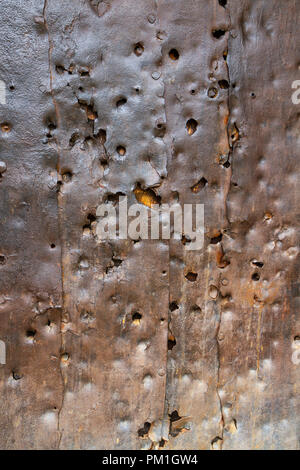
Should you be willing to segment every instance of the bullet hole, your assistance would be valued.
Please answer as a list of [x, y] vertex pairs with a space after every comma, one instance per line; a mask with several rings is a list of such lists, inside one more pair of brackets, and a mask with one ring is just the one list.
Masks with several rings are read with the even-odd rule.
[[193, 88], [190, 92], [191, 95], [194, 95], [196, 92], [195, 88], [194, 90]]
[[140, 93], [140, 89], [137, 87], [136, 86], [135, 90], [138, 95]]
[[182, 235], [181, 242], [184, 246], [190, 243], [191, 241], [190, 237], [189, 237], [186, 235]]
[[69, 355], [66, 351], [65, 353], [62, 353], [61, 356], [61, 362], [66, 363], [69, 361]]
[[7, 166], [5, 162], [1, 161], [0, 162], [0, 180], [1, 178], [3, 173], [7, 170]]
[[212, 99], [217, 97], [218, 93], [218, 92], [217, 88], [213, 87], [211, 87], [210, 89], [209, 87], [208, 93], [207, 91], [208, 97]]
[[196, 314], [200, 314], [202, 311], [202, 309], [196, 304], [192, 307], [191, 311]]
[[211, 445], [212, 449], [220, 449], [222, 445], [223, 439], [221, 437], [217, 436], [211, 441]]
[[252, 91], [250, 95], [252, 99], [255, 99], [256, 98], [256, 94], [253, 92]]
[[164, 122], [158, 121], [156, 125], [156, 130], [155, 128], [154, 133], [155, 137], [163, 138], [166, 132], [166, 124]]
[[171, 49], [169, 52], [169, 56], [173, 61], [174, 59], [174, 61], [179, 59], [179, 54], [177, 50], [175, 49]]
[[169, 413], [170, 421], [170, 422], [174, 422], [179, 420], [181, 419], [181, 415], [180, 417], [177, 410], [174, 410], [170, 415]]
[[98, 114], [96, 110], [95, 111], [92, 104], [88, 104], [83, 100], [78, 99], [78, 103], [81, 109], [82, 109], [85, 111], [86, 115], [88, 121], [93, 121], [97, 119], [98, 118]]
[[223, 155], [219, 155], [218, 158], [218, 162], [220, 165], [224, 165], [224, 162], [225, 164], [228, 160], [228, 154], [221, 154]]
[[1, 131], [5, 133], [9, 133], [11, 130], [11, 125], [9, 123], [5, 122], [3, 123], [1, 123]]
[[51, 249], [53, 249], [57, 246], [53, 243], [50, 245]]
[[110, 202], [114, 204], [118, 203], [120, 197], [125, 196], [125, 193], [119, 192], [115, 193], [108, 193], [105, 198], [105, 201]]
[[98, 133], [95, 136], [96, 139], [98, 139], [100, 144], [104, 145], [107, 139], [107, 134], [105, 129], [100, 129]]
[[70, 140], [69, 141], [69, 145], [71, 148], [75, 146], [74, 145], [80, 140], [80, 137], [78, 133], [73, 133], [71, 136]]
[[191, 282], [195, 282], [197, 280], [198, 274], [193, 272], [188, 272], [185, 276], [186, 279]]
[[140, 43], [135, 44], [134, 48], [134, 52], [136, 56], [140, 56], [142, 55], [144, 51], [144, 47], [142, 43], [138, 42]]
[[217, 29], [219, 30], [213, 30], [212, 33], [213, 37], [217, 39], [219, 39], [223, 36], [224, 36], [226, 31], [221, 29]]
[[147, 436], [148, 433], [150, 429], [151, 425], [151, 423], [147, 422], [145, 422], [143, 426], [143, 427], [138, 430], [138, 436], [143, 438], [143, 437]]
[[231, 165], [229, 160], [227, 160], [223, 165], [224, 168], [229, 168]]
[[171, 302], [169, 306], [169, 310], [172, 312], [178, 309], [179, 307], [177, 303], [178, 302], [172, 301], [174, 302]]
[[63, 173], [62, 176], [63, 182], [67, 183], [71, 181], [72, 177], [72, 173], [69, 171], [67, 171]]
[[162, 438], [159, 442], [159, 447], [162, 448], [166, 445], [167, 441], [163, 439]]
[[238, 141], [239, 137], [239, 131], [235, 123], [234, 126], [230, 133], [231, 145], [237, 141]]
[[21, 379], [22, 377], [22, 375], [16, 371], [14, 370], [13, 369], [12, 374], [13, 379], [17, 381]]
[[149, 14], [147, 18], [149, 23], [152, 24], [154, 24], [156, 20], [156, 19], [155, 15], [151, 14]]
[[174, 336], [170, 334], [169, 333], [168, 342], [168, 349], [169, 351], [173, 349], [174, 348], [176, 344], [176, 340]]
[[119, 267], [123, 262], [123, 260], [118, 258], [112, 257], [112, 262], [113, 262], [115, 267]]
[[294, 338], [294, 342], [298, 342], [296, 343], [300, 342], [300, 336], [298, 335], [297, 334]]
[[260, 276], [259, 273], [253, 273], [251, 279], [252, 277], [252, 280], [256, 282], [260, 280]]
[[151, 75], [154, 80], [158, 80], [160, 78], [161, 74], [160, 72], [156, 71], [151, 74], [153, 75]]
[[88, 311], [82, 311], [80, 315], [80, 318], [81, 322], [88, 324], [89, 324], [95, 321], [95, 317], [93, 313]]
[[154, 205], [159, 205], [161, 201], [161, 197], [156, 194], [151, 188], [143, 189], [140, 184], [141, 183], [137, 183], [135, 190], [134, 188], [134, 193], [136, 198], [138, 202], [146, 206], [151, 208]]
[[87, 216], [87, 217], [89, 224], [90, 226], [91, 224], [91, 223], [96, 221], [96, 217], [95, 214], [91, 213], [90, 212]]
[[89, 268], [89, 263], [87, 259], [83, 257], [83, 258], [80, 259], [78, 263], [78, 268], [81, 270], [85, 270]]
[[264, 264], [263, 262], [259, 262], [259, 261], [254, 260], [250, 263], [254, 266], [258, 266], [257, 267], [261, 268], [265, 265]]
[[10, 91], [14, 91], [15, 90], [15, 86], [12, 85], [9, 87]]
[[268, 221], [272, 220], [273, 216], [274, 215], [269, 212], [266, 212], [264, 216], [264, 221], [270, 222]]
[[142, 318], [142, 315], [138, 312], [134, 312], [132, 316], [132, 320], [133, 324], [139, 325]]
[[6, 259], [5, 255], [1, 254], [0, 257], [0, 265], [5, 265], [6, 263]]
[[221, 242], [222, 240], [222, 238], [223, 236], [221, 232], [220, 234], [216, 236], [211, 238], [210, 240], [210, 244], [217, 244]]
[[207, 182], [206, 178], [202, 177], [196, 184], [191, 187], [191, 189], [193, 193], [197, 193], [199, 192], [207, 185], [208, 181]]
[[78, 90], [82, 92], [84, 91], [84, 88], [81, 86], [80, 87], [79, 85]]
[[227, 4], [227, 0], [218, 0], [220, 5], [221, 6], [225, 8], [225, 7]]
[[56, 65], [55, 70], [56, 68], [56, 72], [60, 75], [61, 75], [67, 70], [63, 67], [65, 66], [60, 65]]
[[218, 83], [221, 89], [227, 89], [229, 88], [229, 84], [227, 80], [222, 80], [218, 81]]
[[127, 99], [123, 97], [124, 98], [120, 98], [118, 101], [117, 100], [116, 107], [119, 108], [125, 105], [127, 101]]
[[28, 340], [33, 342], [36, 335], [36, 330], [27, 330], [26, 332], [26, 336]]
[[116, 151], [117, 149], [117, 153], [121, 156], [124, 156], [126, 154], [126, 150], [124, 146], [118, 145]]
[[218, 290], [216, 286], [212, 285], [210, 285], [209, 290], [209, 295], [212, 299], [216, 299], [218, 296]]
[[79, 71], [79, 73], [81, 77], [85, 77], [90, 76], [90, 72], [88, 68], [86, 67], [82, 67]]
[[186, 124], [186, 128], [189, 135], [193, 135], [196, 132], [198, 124], [196, 120], [192, 118], [193, 119], [189, 119]]

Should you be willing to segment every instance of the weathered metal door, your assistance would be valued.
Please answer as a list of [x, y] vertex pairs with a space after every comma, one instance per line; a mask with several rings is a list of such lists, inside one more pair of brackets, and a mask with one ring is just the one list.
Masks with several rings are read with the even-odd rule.
[[[298, 22], [300, 3], [294, 0], [44, 0], [0, 0], [0, 177], [0, 336], [1, 344], [0, 385], [1, 391], [0, 448], [5, 449], [293, 449], [299, 448], [298, 401], [299, 367], [299, 192], [300, 40]], [[181, 238], [99, 240], [97, 233], [99, 204], [117, 207], [120, 195], [129, 205], [204, 204], [204, 246], [190, 251], [191, 240], [183, 232]]]

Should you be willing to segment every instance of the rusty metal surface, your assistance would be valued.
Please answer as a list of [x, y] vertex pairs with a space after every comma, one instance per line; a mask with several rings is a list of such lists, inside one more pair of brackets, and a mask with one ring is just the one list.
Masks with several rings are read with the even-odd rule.
[[[210, 0], [83, 0], [1, 1], [0, 29], [2, 34], [0, 76], [6, 86], [6, 103], [0, 105], [0, 172], [0, 338], [7, 345], [6, 365], [0, 365], [0, 449], [299, 449], [298, 391], [300, 367], [291, 360], [299, 332], [299, 176], [299, 107], [291, 102], [291, 83], [300, 78], [299, 59], [300, 38], [296, 28], [300, 5], [293, 0]], [[150, 187], [163, 203], [202, 203], [205, 207], [205, 245], [200, 252], [186, 250], [185, 241], [115, 240], [100, 243], [95, 234], [97, 205], [125, 193], [129, 203], [143, 202]]]

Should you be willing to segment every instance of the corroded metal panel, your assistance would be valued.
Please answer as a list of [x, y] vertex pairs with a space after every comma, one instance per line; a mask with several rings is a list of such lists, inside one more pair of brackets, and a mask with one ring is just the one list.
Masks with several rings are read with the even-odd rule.
[[[292, 83], [300, 78], [298, 54], [300, 43], [296, 20], [300, 7], [295, 1], [255, 0], [71, 0], [1, 1], [0, 120], [1, 228], [0, 251], [0, 338], [6, 346], [6, 364], [0, 364], [1, 407], [0, 448], [9, 449], [294, 449], [299, 447], [297, 386], [300, 368], [294, 354], [299, 343], [298, 224], [298, 202], [299, 105], [292, 102]], [[104, 202], [117, 206], [119, 196], [127, 196], [129, 204], [205, 204], [205, 240], [202, 250], [188, 251], [190, 240], [184, 234], [181, 240], [99, 240], [97, 233], [97, 207]]]

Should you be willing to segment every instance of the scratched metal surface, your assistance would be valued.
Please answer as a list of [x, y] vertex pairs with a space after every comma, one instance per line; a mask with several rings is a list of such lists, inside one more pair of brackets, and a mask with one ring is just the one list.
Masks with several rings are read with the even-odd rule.
[[[6, 365], [0, 365], [0, 449], [299, 449], [298, 391], [300, 367], [291, 360], [299, 333], [298, 233], [299, 215], [299, 105], [293, 105], [291, 83], [299, 78], [300, 41], [296, 20], [300, 7], [294, 0], [210, 0], [104, 0], [41, 0], [1, 2], [0, 30], [2, 34], [0, 76], [6, 86], [6, 104], [0, 104], [0, 162], [0, 207], [0, 337], [7, 345]], [[143, 190], [152, 188], [164, 203], [201, 203], [205, 205], [205, 245], [201, 252], [186, 251], [186, 241], [98, 241], [95, 233], [97, 205], [125, 193], [130, 204], [138, 200], [137, 182]], [[193, 118], [198, 127], [191, 136], [185, 124]]]

